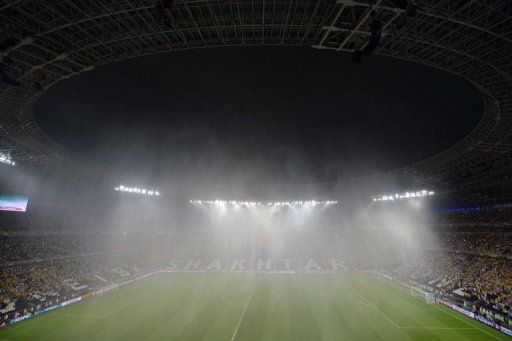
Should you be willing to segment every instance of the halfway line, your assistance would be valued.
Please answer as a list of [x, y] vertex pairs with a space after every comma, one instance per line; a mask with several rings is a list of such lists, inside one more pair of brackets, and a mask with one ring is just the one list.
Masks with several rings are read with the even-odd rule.
[[240, 326], [248, 307], [254, 293], [257, 285], [255, 285], [252, 290], [250, 295], [246, 303], [239, 320], [237, 325], [232, 335], [231, 340], [231, 341], [235, 340], [237, 334]]

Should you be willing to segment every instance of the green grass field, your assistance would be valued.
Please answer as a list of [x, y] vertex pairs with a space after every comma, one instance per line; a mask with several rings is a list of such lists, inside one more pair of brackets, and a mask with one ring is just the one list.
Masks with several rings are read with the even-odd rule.
[[219, 274], [161, 274], [125, 286], [101, 296], [41, 315], [14, 325], [0, 331], [0, 340], [228, 340], [405, 340], [473, 340], [498, 339], [507, 340], [507, 336], [460, 314], [436, 304], [428, 304], [413, 296], [403, 287], [375, 275], [265, 275]]

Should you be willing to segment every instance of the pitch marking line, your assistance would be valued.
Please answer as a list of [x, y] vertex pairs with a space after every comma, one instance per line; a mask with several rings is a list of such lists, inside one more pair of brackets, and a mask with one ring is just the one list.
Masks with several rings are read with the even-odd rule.
[[[140, 297], [140, 298], [132, 301], [127, 304], [123, 305], [119, 308], [118, 309], [107, 314], [102, 315], [82, 314], [77, 314], [59, 313], [55, 313], [50, 315], [46, 315], [49, 317], [53, 316], [68, 317], [89, 318], [97, 318], [99, 319], [108, 318], [124, 310], [129, 307], [142, 301], [149, 299], [146, 297]], [[155, 297], [157, 296], [153, 296], [151, 297]]]
[[[441, 311], [446, 314], [463, 322], [468, 325], [474, 329], [479, 330], [490, 336], [495, 339], [499, 340], [503, 340], [502, 339], [492, 334], [477, 326], [471, 324], [465, 320], [455, 315], [451, 314], [440, 308], [436, 306], [437, 303], [432, 304], [428, 304], [437, 310]], [[391, 286], [391, 287], [395, 288], [400, 291], [409, 293], [409, 291], [405, 289], [402, 285], [397, 285], [394, 283], [396, 285]], [[413, 297], [423, 302], [425, 302], [418, 297], [414, 296]]]
[[401, 327], [393, 320], [383, 312], [376, 306], [369, 301], [366, 297], [358, 292], [356, 293], [361, 296], [367, 303], [365, 303], [361, 302], [353, 297], [353, 293], [350, 295], [353, 300], [361, 304], [364, 304], [371, 307], [377, 311], [382, 315], [389, 321], [397, 328], [400, 329]]
[[[271, 305], [277, 302], [280, 298], [279, 294], [275, 291], [271, 289], [269, 291], [271, 292], [272, 296], [271, 300], [269, 302], [260, 304], [252, 305], [249, 306], [249, 308], [258, 308]], [[222, 297], [223, 301], [227, 304], [237, 307], [242, 308], [244, 308], [244, 306], [239, 304], [233, 303], [233, 302], [229, 300], [228, 294], [224, 294]]]
[[142, 297], [129, 303], [122, 306], [116, 310], [107, 314], [101, 315], [79, 314], [56, 313], [48, 316], [56, 316], [69, 317], [90, 318], [108, 318], [118, 313], [135, 304], [147, 299], [146, 297]]
[[20, 322], [15, 325], [11, 325], [7, 328], [2, 331], [3, 334], [8, 333], [20, 327], [25, 326], [25, 327], [33, 324], [39, 322], [37, 321], [42, 321], [45, 319], [37, 318], [32, 318], [29, 320]]
[[[471, 324], [467, 321], [462, 318], [448, 312], [435, 305], [438, 303], [433, 303], [435, 304], [428, 305], [454, 318], [463, 322], [468, 325], [474, 329], [479, 330], [497, 340], [502, 340], [502, 339], [492, 334], [477, 326]], [[415, 298], [423, 302], [419, 297], [413, 296]], [[402, 291], [407, 291], [405, 290], [404, 290]]]
[[495, 339], [500, 340], [502, 339], [494, 335], [477, 326], [471, 324], [467, 321], [455, 315], [451, 314], [440, 308], [436, 306], [432, 306], [436, 309], [443, 312], [444, 313], [459, 320], [472, 327], [481, 331]]
[[231, 340], [231, 341], [235, 340], [237, 334], [242, 321], [247, 310], [256, 288], [256, 285], [255, 285], [252, 290], [250, 295], [246, 303], [239, 320], [237, 325], [232, 335]]
[[400, 329], [418, 329], [437, 330], [474, 330], [474, 328], [466, 327], [429, 327], [425, 326], [425, 327], [420, 326], [418, 327], [400, 327]]
[[53, 314], [48, 316], [70, 317], [89, 318], [104, 318], [108, 316], [109, 315], [94, 315], [76, 314], [69, 314], [63, 313], [65, 314]]
[[357, 294], [361, 296], [366, 302], [362, 302], [354, 297], [354, 293], [351, 293], [350, 296], [354, 301], [360, 304], [366, 305], [374, 309], [380, 313], [398, 329], [412, 329], [441, 330], [473, 330], [476, 328], [470, 324], [470, 327], [441, 327], [419, 326], [412, 327], [404, 326], [400, 326], [393, 320], [383, 312], [363, 295], [357, 292]]

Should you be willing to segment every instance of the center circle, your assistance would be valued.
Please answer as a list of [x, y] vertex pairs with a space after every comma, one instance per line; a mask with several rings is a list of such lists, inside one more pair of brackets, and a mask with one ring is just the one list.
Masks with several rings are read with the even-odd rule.
[[[275, 290], [269, 289], [259, 289], [253, 293], [254, 288], [250, 288], [246, 289], [240, 289], [225, 293], [222, 297], [223, 301], [228, 304], [234, 306], [242, 308], [256, 308], [271, 305], [275, 303], [279, 300], [279, 294]], [[250, 299], [249, 303], [247, 301]]]

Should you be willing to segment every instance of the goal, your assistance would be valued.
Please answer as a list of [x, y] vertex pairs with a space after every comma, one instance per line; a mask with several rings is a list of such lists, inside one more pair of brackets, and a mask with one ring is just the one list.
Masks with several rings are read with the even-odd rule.
[[411, 295], [417, 297], [418, 297], [424, 300], [428, 303], [434, 303], [436, 302], [434, 294], [430, 293], [427, 292], [415, 287], [411, 287], [410, 289], [411, 291]]

